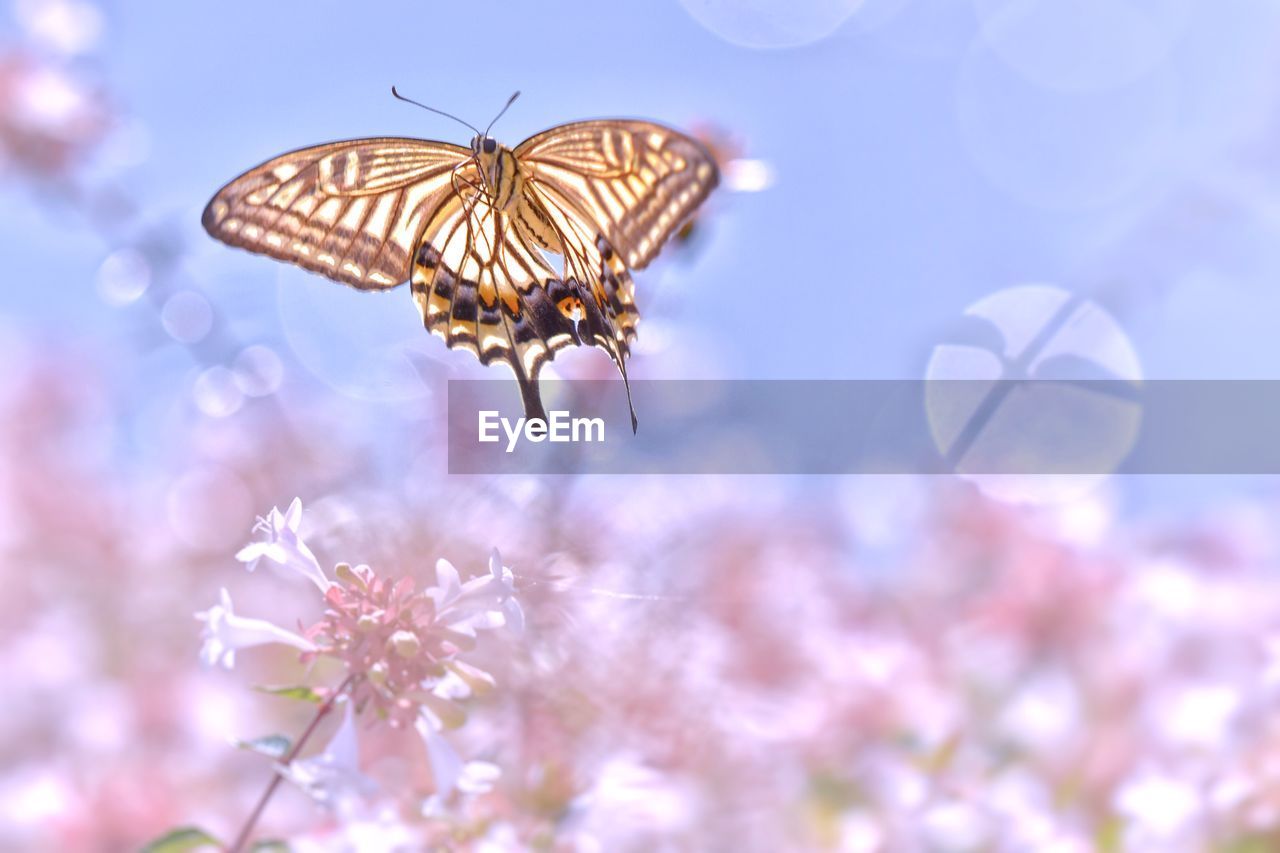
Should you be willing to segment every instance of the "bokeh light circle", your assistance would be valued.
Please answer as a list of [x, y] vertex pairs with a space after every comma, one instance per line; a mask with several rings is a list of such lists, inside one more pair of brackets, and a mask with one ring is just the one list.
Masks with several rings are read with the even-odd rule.
[[[979, 300], [964, 311], [964, 322], [932, 351], [926, 370], [925, 406], [933, 441], [955, 471], [994, 498], [1023, 503], [1054, 503], [1085, 496], [1106, 480], [1108, 473], [1074, 473], [1115, 471], [1132, 448], [1142, 419], [1140, 403], [1096, 386], [1073, 384], [1071, 380], [1127, 380], [1134, 389], [1141, 380], [1141, 364], [1131, 341], [1119, 323], [1100, 305], [1055, 286], [1032, 284], [1006, 289]], [[988, 473], [1014, 464], [1046, 473], [1029, 475]], [[995, 380], [1057, 380], [996, 387]]]
[[693, 19], [718, 37], [737, 46], [751, 48], [791, 48], [813, 43], [831, 35], [859, 10], [863, 0], [794, 0], [785, 4], [774, 0], [680, 0], [680, 4]]
[[189, 344], [198, 342], [206, 336], [212, 328], [213, 312], [208, 300], [198, 292], [188, 290], [177, 292], [167, 299], [161, 311], [161, 322], [167, 333], [178, 342]]
[[150, 264], [142, 253], [134, 249], [126, 248], [113, 252], [104, 259], [97, 272], [96, 281], [98, 293], [104, 301], [111, 305], [122, 306], [132, 303], [142, 296], [150, 285], [151, 275]]
[[944, 60], [949, 64], [973, 42], [978, 24], [976, 11], [962, 0], [947, 2], [924, 2], [920, 0], [867, 0], [866, 4], [849, 25], [849, 29], [858, 31], [873, 39], [877, 46], [913, 60]]
[[1137, 190], [1159, 172], [1176, 148], [1171, 142], [1177, 138], [1177, 88], [1171, 72], [1152, 73], [1125, 85], [1089, 92], [1061, 92], [1038, 86], [1011, 69], [980, 39], [968, 54], [958, 74], [955, 105], [961, 136], [968, 155], [984, 176], [1000, 189], [1027, 205], [1050, 210], [1073, 211], [1116, 203]]
[[14, 17], [33, 40], [59, 53], [71, 56], [85, 53], [93, 49], [99, 42], [103, 33], [105, 20], [102, 12], [97, 5], [77, 0], [17, 0], [13, 5]]
[[240, 391], [247, 396], [258, 397], [270, 395], [279, 389], [284, 377], [284, 366], [280, 358], [272, 348], [259, 344], [246, 347], [236, 357], [232, 366], [235, 382]]
[[311, 373], [343, 395], [364, 401], [401, 402], [425, 398], [429, 392], [420, 370], [420, 360], [435, 360], [445, 350], [441, 341], [426, 332], [406, 287], [388, 292], [357, 293], [291, 267], [282, 267], [278, 275], [278, 310], [284, 334], [295, 357]]
[[193, 383], [192, 396], [197, 408], [203, 413], [212, 417], [226, 417], [238, 411], [244, 402], [244, 395], [238, 386], [235, 373], [223, 365], [216, 365], [200, 372]]
[[1068, 3], [1057, 0], [973, 0], [981, 20], [980, 38], [1005, 65], [1036, 85], [1064, 91], [1092, 91], [1131, 83], [1163, 63], [1187, 28], [1193, 5], [1192, 0], [1074, 0]]

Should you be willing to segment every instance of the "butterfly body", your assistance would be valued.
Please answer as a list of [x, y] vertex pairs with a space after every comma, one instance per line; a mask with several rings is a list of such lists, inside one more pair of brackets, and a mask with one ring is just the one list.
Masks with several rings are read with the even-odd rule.
[[521, 201], [524, 181], [518, 162], [512, 150], [502, 145], [492, 138], [476, 136], [471, 145], [476, 161], [476, 169], [483, 182], [483, 187], [489, 196], [491, 205], [497, 210], [504, 212]]
[[[211, 235], [227, 243], [282, 259], [359, 289], [384, 289], [408, 282], [426, 328], [452, 347], [469, 349], [485, 364], [503, 360], [515, 373], [528, 417], [544, 417], [537, 384], [539, 368], [564, 346], [587, 344], [605, 349], [626, 379], [626, 362], [638, 319], [629, 268], [643, 268], [718, 182], [715, 161], [698, 142], [653, 122], [627, 120], [599, 120], [562, 125], [536, 135], [512, 149], [481, 133], [466, 147], [422, 140], [377, 137], [318, 146], [279, 156], [233, 180], [212, 198], [201, 220]], [[557, 270], [545, 252], [563, 258]]]

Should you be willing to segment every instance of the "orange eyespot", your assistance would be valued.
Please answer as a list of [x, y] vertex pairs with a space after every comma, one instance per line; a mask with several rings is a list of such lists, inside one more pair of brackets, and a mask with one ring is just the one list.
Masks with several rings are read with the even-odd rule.
[[574, 296], [566, 296], [557, 302], [557, 306], [563, 315], [567, 317], [574, 317], [580, 313], [582, 309], [582, 304], [581, 300]]

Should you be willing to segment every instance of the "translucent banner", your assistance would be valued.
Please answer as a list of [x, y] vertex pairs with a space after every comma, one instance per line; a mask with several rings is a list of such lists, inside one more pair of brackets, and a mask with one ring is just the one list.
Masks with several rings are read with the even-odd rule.
[[633, 381], [630, 387], [640, 426], [633, 434], [624, 386], [619, 380], [544, 382], [545, 420], [525, 418], [511, 382], [454, 380], [449, 383], [448, 461], [450, 473], [591, 474], [965, 474], [969, 475], [1280, 474], [1280, 381], [1103, 380]]

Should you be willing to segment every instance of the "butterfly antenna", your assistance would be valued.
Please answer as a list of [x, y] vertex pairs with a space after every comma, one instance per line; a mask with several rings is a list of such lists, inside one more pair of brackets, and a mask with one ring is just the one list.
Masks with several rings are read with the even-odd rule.
[[489, 131], [497, 121], [515, 101], [521, 94], [519, 90], [518, 90], [512, 94], [504, 106], [489, 124], [483, 135], [487, 137]]
[[401, 95], [393, 84], [391, 88], [392, 95], [397, 99], [414, 105], [437, 114], [444, 116], [460, 123], [479, 134], [481, 133], [475, 126], [453, 115], [438, 109], [428, 106], [417, 101]]

